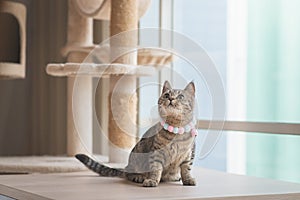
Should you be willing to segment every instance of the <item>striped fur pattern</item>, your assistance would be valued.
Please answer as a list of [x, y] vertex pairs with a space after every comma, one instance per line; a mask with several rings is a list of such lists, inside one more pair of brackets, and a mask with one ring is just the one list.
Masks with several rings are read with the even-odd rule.
[[123, 169], [119, 169], [111, 168], [107, 166], [101, 164], [92, 159], [86, 155], [82, 154], [77, 154], [75, 157], [79, 160], [86, 166], [91, 170], [97, 173], [101, 176], [121, 177], [125, 177], [125, 174]]
[[[142, 183], [144, 187], [156, 187], [162, 181], [182, 181], [183, 185], [196, 185], [195, 179], [191, 175], [190, 171], [192, 166], [195, 153], [195, 138], [188, 132], [181, 135], [172, 133], [163, 129], [163, 128], [159, 122], [146, 132], [130, 153], [128, 165], [123, 169], [114, 169], [98, 163], [87, 156], [82, 154], [76, 155], [77, 160], [78, 159], [90, 169], [102, 176], [114, 176], [127, 178], [129, 180], [138, 183]], [[172, 89], [170, 82], [166, 81], [163, 88], [162, 93], [158, 101], [160, 116], [169, 124], [175, 127], [183, 127], [192, 121], [193, 117], [195, 93], [195, 87], [193, 82], [189, 83], [184, 90], [180, 90]]]

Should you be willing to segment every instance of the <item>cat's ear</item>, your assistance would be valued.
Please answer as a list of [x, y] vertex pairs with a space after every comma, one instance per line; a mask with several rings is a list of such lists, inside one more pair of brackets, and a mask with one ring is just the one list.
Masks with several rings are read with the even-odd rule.
[[186, 86], [184, 90], [193, 95], [194, 97], [195, 93], [195, 86], [193, 81], [191, 82]]
[[172, 88], [169, 82], [167, 81], [165, 81], [163, 87], [162, 94], [166, 92], [167, 90], [171, 90]]

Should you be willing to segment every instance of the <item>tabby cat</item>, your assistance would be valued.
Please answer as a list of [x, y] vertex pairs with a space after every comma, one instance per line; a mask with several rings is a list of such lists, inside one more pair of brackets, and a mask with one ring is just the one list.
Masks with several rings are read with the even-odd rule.
[[167, 80], [163, 87], [162, 93], [158, 101], [160, 118], [161, 116], [161, 121], [152, 127], [143, 135], [142, 139], [138, 142], [130, 153], [128, 166], [123, 169], [110, 168], [95, 161], [83, 154], [77, 154], [75, 157], [88, 167], [88, 168], [102, 176], [114, 176], [126, 178], [131, 181], [143, 184], [144, 187], [156, 187], [162, 181], [178, 181], [182, 180], [183, 185], [193, 186], [196, 185], [195, 179], [191, 176], [190, 172], [194, 157], [196, 129], [195, 128], [194, 115], [195, 87], [192, 81], [183, 90], [173, 89]]

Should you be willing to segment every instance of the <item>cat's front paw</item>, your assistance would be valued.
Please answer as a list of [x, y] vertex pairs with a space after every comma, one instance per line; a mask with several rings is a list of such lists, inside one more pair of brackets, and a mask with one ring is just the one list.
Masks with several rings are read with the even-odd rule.
[[183, 185], [188, 186], [195, 186], [196, 184], [196, 180], [193, 178], [191, 178], [189, 179], [181, 181], [183, 182]]
[[156, 180], [150, 179], [145, 179], [143, 183], [143, 187], [154, 187], [158, 186], [158, 182]]

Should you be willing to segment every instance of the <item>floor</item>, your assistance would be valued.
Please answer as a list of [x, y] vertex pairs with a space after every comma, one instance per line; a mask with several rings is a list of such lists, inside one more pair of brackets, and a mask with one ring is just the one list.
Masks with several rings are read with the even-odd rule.
[[197, 186], [182, 186], [180, 182], [174, 183], [162, 183], [156, 188], [143, 188], [140, 184], [135, 184], [119, 178], [111, 178], [101, 177], [89, 171], [53, 174], [12, 175], [4, 175], [0, 176], [0, 194], [17, 199], [29, 199], [33, 200], [56, 199], [72, 200], [81, 199], [91, 200], [102, 199], [185, 199], [226, 199], [230, 200], [241, 199], [253, 200], [260, 199], [300, 199], [300, 184], [290, 183], [244, 176], [234, 175], [200, 168], [196, 168], [192, 171], [197, 180]]

